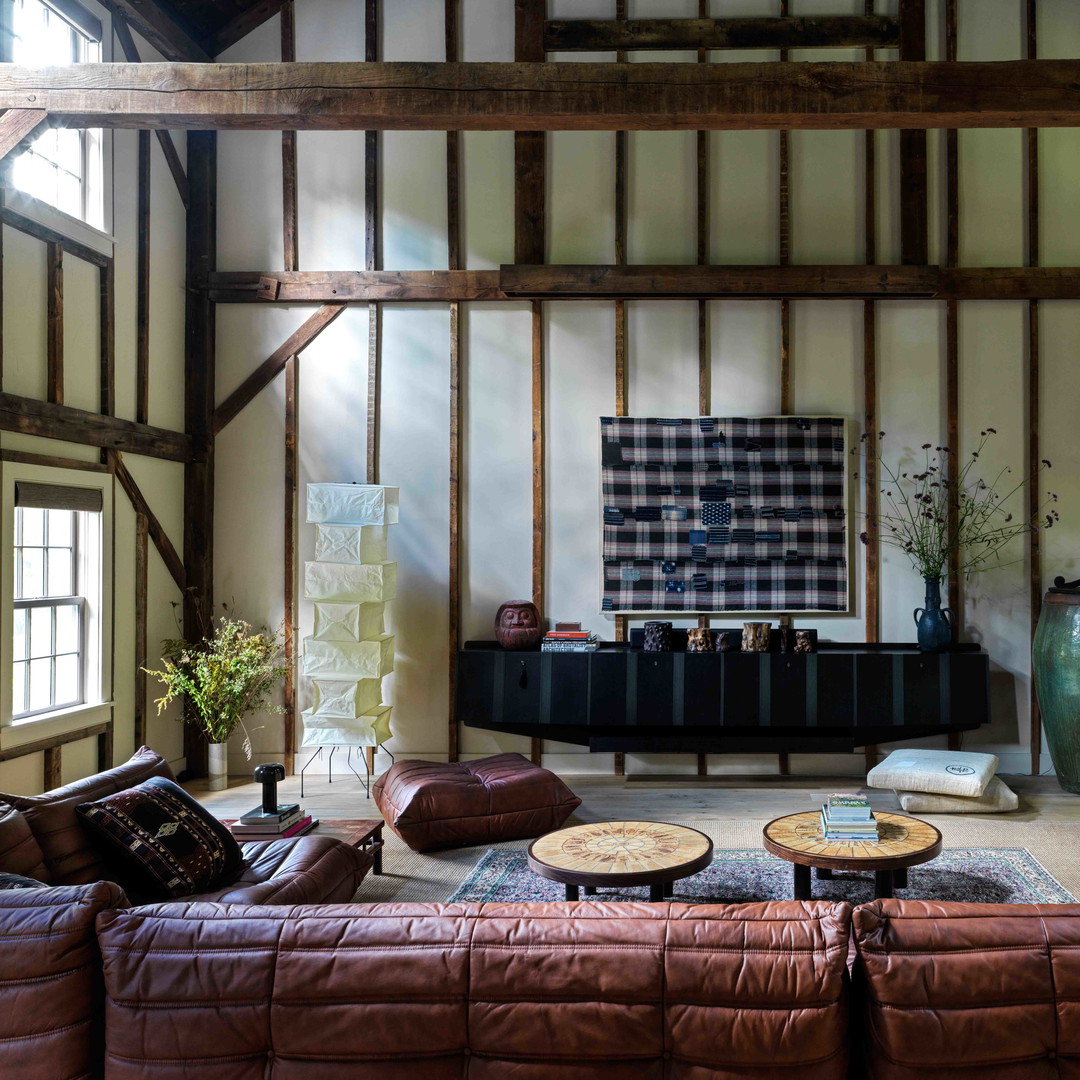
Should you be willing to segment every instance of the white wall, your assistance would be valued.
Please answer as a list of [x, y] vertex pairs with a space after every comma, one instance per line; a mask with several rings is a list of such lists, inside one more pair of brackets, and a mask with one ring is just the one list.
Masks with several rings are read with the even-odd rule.
[[[157, 141], [151, 140], [151, 226], [149, 423], [174, 430], [184, 428], [184, 210]], [[44, 243], [3, 225], [3, 392], [42, 399], [46, 396], [46, 284]], [[99, 241], [115, 258], [115, 360], [116, 416], [136, 419], [136, 276], [137, 132], [117, 129], [112, 135], [112, 245], [106, 236]], [[134, 751], [135, 641], [135, 514], [122, 488], [114, 486], [114, 568], [113, 683], [114, 757], [119, 763]], [[64, 322], [65, 404], [93, 412], [99, 411], [98, 270], [92, 264], [64, 255]], [[125, 453], [124, 460], [176, 549], [183, 550], [183, 465]], [[179, 634], [173, 605], [180, 603], [180, 593], [151, 542], [148, 560], [148, 647], [151, 666], [157, 662], [159, 641]], [[183, 730], [172, 708], [160, 718], [150, 700], [146, 740], [178, 769], [183, 768]], [[98, 462], [99, 449], [2, 431], [0, 448]], [[0, 791], [32, 794], [42, 789], [42, 754], [0, 763]], [[61, 753], [63, 783], [97, 770], [96, 738], [65, 745]], [[161, 59], [154, 49], [136, 38], [143, 60]], [[186, 156], [183, 132], [173, 136], [182, 162]], [[108, 27], [107, 11], [94, 7]], [[154, 683], [149, 683], [150, 699], [158, 695]]]
[[[402, 523], [392, 531], [391, 548], [400, 565], [400, 597], [393, 609], [400, 658], [393, 682], [395, 753], [435, 758], [447, 753], [448, 323], [445, 306], [385, 308], [380, 480], [402, 488]], [[463, 638], [487, 638], [498, 602], [530, 593], [530, 319], [528, 305], [479, 303], [464, 306]], [[614, 411], [614, 323], [611, 303], [546, 303], [548, 618], [576, 620], [610, 638], [612, 621], [598, 613], [599, 511], [597, 416]], [[218, 454], [217, 594], [234, 597], [248, 618], [275, 623], [281, 618], [282, 389], [266, 389], [224, 435]], [[367, 312], [355, 306], [301, 358], [301, 481], [364, 479]], [[864, 259], [861, 132], [798, 132], [791, 139], [792, 262], [859, 262]], [[966, 303], [960, 306], [962, 453], [988, 423], [1000, 430], [992, 460], [1023, 468], [1024, 308], [1017, 303]], [[895, 451], [944, 438], [944, 304], [926, 301], [878, 304], [880, 416]], [[964, 636], [987, 645], [994, 669], [995, 722], [964, 741], [1002, 753], [1003, 769], [1026, 770], [1029, 686], [1026, 568], [1021, 560], [985, 575], [964, 590]], [[710, 133], [710, 257], [717, 262], [775, 264], [778, 253], [776, 132]], [[692, 262], [695, 257], [694, 135], [685, 133], [631, 132], [628, 147], [629, 251], [632, 262]], [[602, 133], [552, 133], [548, 138], [548, 259], [556, 263], [613, 261], [614, 136]], [[361, 269], [364, 213], [361, 136], [326, 132], [299, 138], [301, 268]], [[1019, 131], [974, 131], [961, 133], [961, 257], [971, 266], [1023, 263], [1024, 145]], [[444, 139], [441, 133], [393, 133], [382, 136], [385, 266], [406, 269], [446, 266]], [[1080, 493], [1070, 365], [1080, 344], [1080, 303], [1042, 304], [1043, 453], [1054, 462], [1065, 522], [1045, 538], [1045, 576], [1077, 575]], [[221, 267], [262, 271], [280, 266], [279, 138], [274, 132], [221, 134]], [[862, 417], [862, 305], [808, 301], [791, 305], [795, 409]], [[628, 303], [631, 414], [688, 415], [697, 410], [696, 304], [673, 302]], [[779, 328], [776, 302], [711, 301], [712, 412], [770, 414], [778, 408]], [[512, 259], [512, 137], [506, 133], [467, 133], [463, 138], [464, 237], [468, 267], [490, 267]], [[1041, 132], [1044, 262], [1071, 265], [1080, 262], [1076, 217], [1080, 140], [1075, 129]], [[219, 399], [283, 340], [307, 312], [269, 307], [219, 309]], [[362, 21], [347, 0], [310, 0], [296, 9], [298, 60], [363, 58]], [[1020, 0], [960, 0], [960, 54], [963, 59], [1015, 59], [1022, 49]], [[387, 4], [383, 57], [441, 60], [442, 0]], [[469, 60], [512, 60], [512, 5], [491, 0], [463, 0], [463, 57]], [[906, 563], [885, 552], [881, 587], [883, 639], [912, 641], [911, 610], [922, 601], [922, 582]], [[877, 134], [878, 261], [898, 262], [897, 133]], [[1042, 55], [1078, 56], [1080, 25], [1072, 0], [1040, 0]], [[863, 631], [861, 550], [852, 550], [853, 611], [836, 618], [796, 618], [834, 640], [860, 641]], [[930, 134], [932, 259], [943, 257], [943, 132]], [[559, 769], [609, 771], [611, 758], [548, 742], [546, 761]], [[277, 28], [273, 20], [228, 53], [228, 60], [277, 60]], [[465, 756], [526, 746], [522, 739], [463, 728]], [[611, 17], [613, 0], [551, 0], [553, 17]], [[863, 0], [792, 0], [791, 14], [861, 14]], [[860, 755], [794, 758], [801, 772], [862, 770]], [[775, 15], [774, 0], [714, 0], [712, 15]], [[696, 3], [638, 0], [629, 16], [696, 14]], [[775, 758], [711, 756], [712, 770], [775, 770]], [[256, 739], [261, 756], [281, 755], [280, 720], [270, 717]], [[930, 59], [942, 57], [942, 3], [930, 0]], [[634, 758], [633, 771], [687, 769], [692, 758]], [[856, 53], [800, 50], [791, 59], [860, 59]], [[300, 558], [311, 557], [311, 529], [300, 526]], [[775, 59], [731, 52], [712, 61]], [[693, 60], [689, 53], [634, 58]], [[263, 178], [253, 199], [250, 176]]]

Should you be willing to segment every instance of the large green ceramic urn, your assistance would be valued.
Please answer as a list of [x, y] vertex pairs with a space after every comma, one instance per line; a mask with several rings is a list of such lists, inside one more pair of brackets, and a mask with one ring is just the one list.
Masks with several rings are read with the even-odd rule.
[[1063, 578], [1056, 578], [1054, 587], [1045, 594], [1033, 644], [1033, 673], [1043, 727], [1059, 783], [1064, 790], [1080, 794], [1080, 581], [1065, 583]]

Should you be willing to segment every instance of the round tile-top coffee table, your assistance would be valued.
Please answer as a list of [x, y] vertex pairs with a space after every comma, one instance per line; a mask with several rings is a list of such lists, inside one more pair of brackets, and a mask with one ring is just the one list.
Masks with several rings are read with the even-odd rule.
[[891, 897], [894, 889], [907, 887], [907, 868], [930, 861], [940, 855], [943, 837], [935, 827], [921, 820], [905, 815], [886, 812], [875, 812], [880, 834], [879, 841], [828, 841], [822, 838], [820, 811], [810, 811], [786, 816], [771, 821], [763, 830], [763, 843], [767, 851], [794, 864], [794, 899], [811, 900], [811, 867], [816, 868], [818, 879], [828, 879], [834, 871], [875, 871], [875, 897], [881, 898]]
[[528, 865], [537, 875], [565, 884], [567, 900], [578, 900], [580, 886], [593, 895], [598, 887], [650, 886], [650, 901], [660, 901], [672, 895], [673, 882], [699, 872], [711, 863], [713, 850], [712, 839], [697, 830], [667, 823], [639, 821], [611, 821], [576, 826], [556, 831], [533, 841], [528, 850]]

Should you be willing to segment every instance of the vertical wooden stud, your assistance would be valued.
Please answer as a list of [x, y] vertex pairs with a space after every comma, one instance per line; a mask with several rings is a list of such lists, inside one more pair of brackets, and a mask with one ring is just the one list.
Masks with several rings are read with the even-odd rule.
[[[459, 758], [459, 728], [455, 714], [457, 652], [460, 647], [461, 617], [461, 529], [462, 513], [460, 484], [463, 447], [461, 425], [463, 391], [461, 361], [462, 345], [461, 302], [452, 300], [449, 305], [450, 328], [449, 351], [450, 378], [449, 515], [449, 552], [448, 675], [449, 679], [448, 760], [452, 762]], [[461, 137], [459, 132], [446, 132], [448, 270], [462, 269], [460, 194], [460, 169]], [[445, 51], [447, 63], [460, 60], [460, 0], [445, 0]]]
[[[379, 409], [381, 389], [381, 335], [382, 313], [380, 304], [372, 301], [369, 305], [369, 328], [367, 382], [366, 452], [366, 477], [369, 484], [378, 483], [379, 469], [378, 449], [379, 441]], [[379, 132], [369, 130], [365, 135], [365, 254], [366, 270], [381, 269], [381, 242], [379, 188]], [[379, 60], [380, 0], [365, 0], [365, 62], [373, 62]]]
[[141, 129], [138, 133], [137, 183], [136, 279], [136, 421], [149, 424], [149, 367], [150, 271], [150, 240], [151, 132]]
[[100, 733], [97, 738], [98, 771], [104, 771], [113, 768], [114, 727], [111, 719], [105, 731]]
[[[535, 300], [532, 304], [532, 491], [533, 513], [532, 552], [532, 592], [533, 602], [541, 613], [545, 609], [545, 445], [543, 307], [541, 302]], [[533, 738], [531, 742], [531, 756], [534, 763], [539, 764], [542, 756], [542, 740]]]
[[[545, 262], [546, 238], [545, 192], [546, 150], [546, 134], [542, 132], [516, 132], [515, 138], [515, 263], [537, 264]], [[543, 39], [546, 0], [515, 0], [515, 62], [543, 62], [545, 58]]]
[[61, 758], [62, 746], [55, 746], [46, 749], [43, 754], [43, 783], [46, 791], [61, 787]]
[[[925, 130], [901, 130], [900, 135], [900, 197], [901, 263], [922, 266], [928, 262], [928, 202], [927, 135]], [[900, 37], [899, 59], [905, 61], [924, 61], [926, 56], [926, 33], [925, 0], [899, 0]]]
[[47, 387], [48, 401], [57, 404], [64, 404], [64, 336], [63, 313], [63, 250], [60, 244], [50, 241], [46, 246], [47, 268]]
[[148, 704], [145, 668], [148, 660], [148, 641], [147, 620], [148, 598], [148, 518], [143, 514], [137, 512], [135, 536], [135, 676], [134, 699], [134, 751], [145, 744], [147, 739]]
[[[206, 634], [213, 612], [213, 525], [214, 503], [213, 418], [215, 378], [215, 318], [208, 287], [209, 275], [216, 265], [216, 174], [217, 152], [216, 131], [190, 131], [187, 136], [190, 209], [187, 218], [186, 255], [185, 368], [185, 427], [192, 440], [195, 460], [185, 466], [184, 566], [188, 588], [183, 597], [184, 633], [189, 640], [199, 640]], [[188, 776], [199, 777], [206, 772], [207, 744], [194, 725], [184, 725]]]
[[103, 415], [115, 415], [115, 262], [111, 258], [99, 270], [99, 408]]
[[[1027, 424], [1028, 458], [1027, 512], [1030, 520], [1036, 518], [1040, 505], [1040, 375], [1039, 300], [1029, 300], [1027, 316], [1028, 331], [1027, 370]], [[1027, 179], [1027, 265], [1036, 266], [1040, 264], [1039, 170], [1038, 129], [1028, 129], [1026, 135]], [[1029, 550], [1030, 632], [1033, 640], [1041, 610], [1042, 600], [1042, 562], [1040, 533], [1036, 532], [1029, 535]], [[1041, 772], [1042, 725], [1039, 704], [1032, 679], [1030, 693], [1030, 722], [1029, 733], [1030, 767], [1033, 776]], [[1038, 58], [1036, 0], [1026, 0], [1026, 58], [1032, 60]]]

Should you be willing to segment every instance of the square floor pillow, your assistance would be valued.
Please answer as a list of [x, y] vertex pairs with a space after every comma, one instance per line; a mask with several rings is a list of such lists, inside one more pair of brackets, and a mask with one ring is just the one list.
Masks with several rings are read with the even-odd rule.
[[919, 749], [895, 750], [868, 773], [866, 782], [869, 787], [959, 796], [974, 797], [981, 796], [995, 773], [999, 760], [995, 755], [982, 753]]
[[919, 792], [896, 791], [903, 810], [914, 813], [997, 813], [1015, 810], [1019, 804], [1018, 796], [998, 777], [994, 775], [981, 795], [970, 797]]
[[95, 837], [112, 865], [118, 882], [135, 895], [161, 899], [175, 899], [207, 891], [235, 877], [242, 865], [242, 852], [228, 829], [173, 781], [155, 776], [134, 787], [79, 806], [75, 809], [87, 830]]
[[56, 885], [75, 885], [110, 879], [110, 873], [75, 811], [76, 806], [129, 788], [153, 776], [174, 777], [167, 761], [150, 748], [143, 746], [123, 764], [37, 796], [27, 796], [0, 794], [0, 803], [6, 803], [19, 812], [40, 850], [44, 863], [43, 871], [3, 863], [5, 869], [35, 877]]

